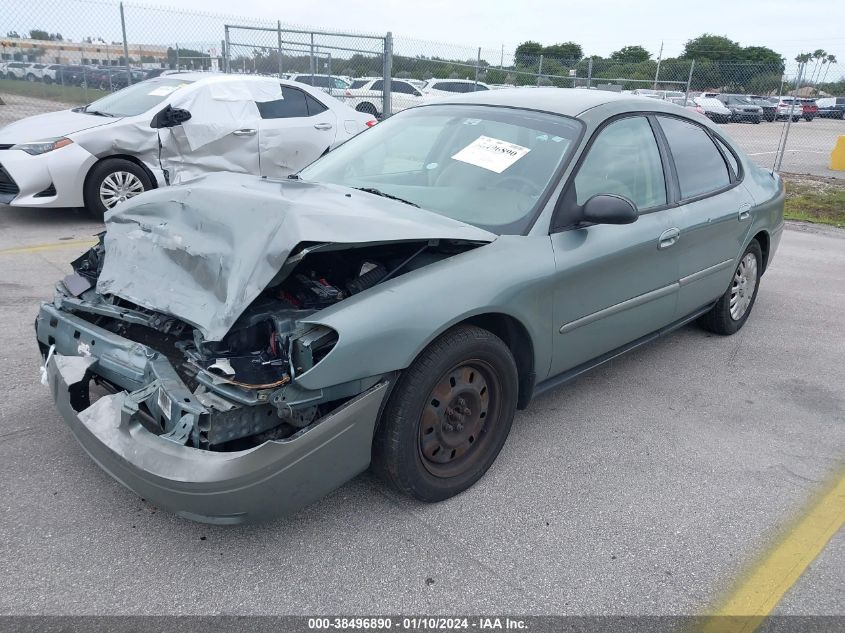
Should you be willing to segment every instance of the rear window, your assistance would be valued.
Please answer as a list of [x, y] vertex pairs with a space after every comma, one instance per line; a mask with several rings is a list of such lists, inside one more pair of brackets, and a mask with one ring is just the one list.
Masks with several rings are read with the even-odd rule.
[[730, 175], [724, 158], [705, 129], [695, 124], [679, 119], [660, 116], [659, 120], [669, 145], [676, 168], [680, 186], [682, 199], [688, 199], [716, 191], [730, 185]]
[[359, 89], [364, 87], [368, 81], [369, 80], [354, 80], [351, 85], [349, 89]]

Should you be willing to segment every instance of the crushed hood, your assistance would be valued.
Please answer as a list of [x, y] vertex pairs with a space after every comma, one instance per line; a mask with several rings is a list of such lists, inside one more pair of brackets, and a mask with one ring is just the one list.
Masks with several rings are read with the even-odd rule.
[[361, 243], [437, 239], [449, 239], [490, 242], [497, 238], [490, 232], [410, 205], [344, 187], [292, 181], [269, 181], [252, 176], [220, 173], [201, 178], [184, 185], [154, 190], [121, 205], [106, 216], [105, 259], [96, 289], [101, 294], [113, 294], [147, 308], [175, 316], [199, 328], [207, 340], [220, 340], [254, 299], [271, 282], [297, 244], [305, 242]]
[[12, 123], [0, 129], [0, 143], [7, 144], [30, 142], [65, 136], [87, 129], [114, 123], [120, 119], [81, 113], [70, 110], [65, 110], [28, 117]]

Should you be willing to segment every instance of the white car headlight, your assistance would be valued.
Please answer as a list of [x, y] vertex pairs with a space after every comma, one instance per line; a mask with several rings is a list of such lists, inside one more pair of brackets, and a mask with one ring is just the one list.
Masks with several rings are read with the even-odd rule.
[[14, 145], [9, 149], [16, 150], [21, 150], [31, 155], [38, 155], [64, 147], [73, 143], [73, 141], [65, 137], [57, 137], [59, 138], [47, 139], [42, 141], [23, 143]]

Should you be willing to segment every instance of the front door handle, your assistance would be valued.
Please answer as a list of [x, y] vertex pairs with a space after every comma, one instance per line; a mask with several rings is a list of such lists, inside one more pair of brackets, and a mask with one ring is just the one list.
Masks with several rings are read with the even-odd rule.
[[257, 129], [238, 129], [240, 130], [235, 130], [232, 134], [236, 136], [252, 136], [257, 133]]
[[680, 236], [680, 229], [674, 227], [664, 231], [659, 237], [658, 244], [658, 248], [661, 249], [669, 248], [677, 242]]
[[331, 123], [326, 122], [322, 122], [320, 123], [316, 123], [314, 126], [315, 129], [320, 130], [329, 130], [333, 127]]

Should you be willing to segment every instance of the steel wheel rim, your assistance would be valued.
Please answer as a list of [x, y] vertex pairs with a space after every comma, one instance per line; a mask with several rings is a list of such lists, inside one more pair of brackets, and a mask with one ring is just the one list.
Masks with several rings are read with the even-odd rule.
[[419, 421], [418, 438], [418, 455], [425, 469], [434, 476], [444, 478], [460, 475], [470, 469], [483, 459], [486, 453], [486, 448], [492, 440], [492, 431], [498, 420], [500, 393], [499, 381], [493, 368], [485, 361], [472, 360], [459, 363], [443, 374], [429, 394]]
[[107, 209], [111, 209], [118, 204], [139, 194], [144, 192], [144, 185], [136, 175], [126, 171], [115, 171], [106, 176], [101, 183], [99, 190], [100, 199], [102, 203]]
[[747, 253], [740, 262], [735, 272], [732, 283], [730, 297], [730, 314], [733, 320], [738, 321], [745, 315], [752, 301], [756, 287], [757, 281], [757, 270], [758, 266], [757, 259], [753, 253]]

